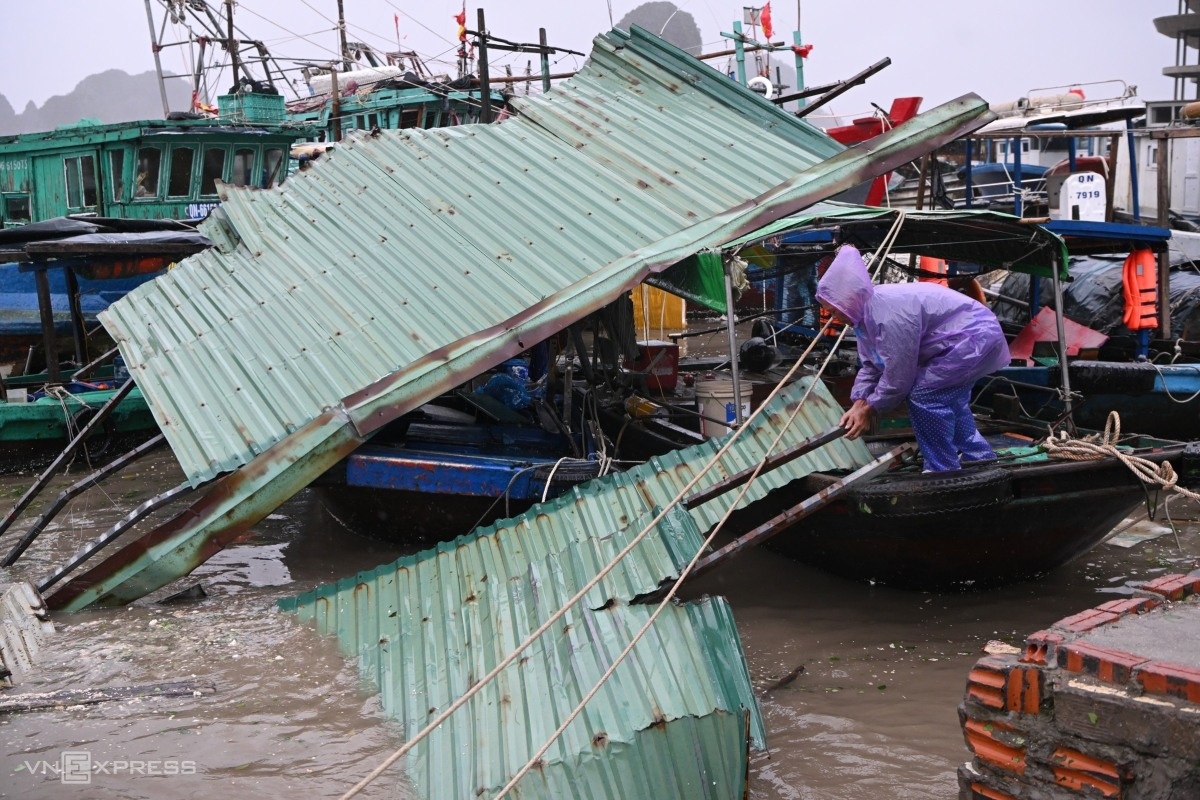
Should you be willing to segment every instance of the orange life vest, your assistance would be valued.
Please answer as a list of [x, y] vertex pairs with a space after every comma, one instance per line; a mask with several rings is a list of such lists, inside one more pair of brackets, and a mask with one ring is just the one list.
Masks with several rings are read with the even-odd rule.
[[1158, 297], [1157, 276], [1157, 265], [1153, 252], [1148, 249], [1136, 249], [1128, 256], [1123, 265], [1124, 324], [1129, 330], [1134, 331], [1155, 329], [1158, 325], [1157, 302]]

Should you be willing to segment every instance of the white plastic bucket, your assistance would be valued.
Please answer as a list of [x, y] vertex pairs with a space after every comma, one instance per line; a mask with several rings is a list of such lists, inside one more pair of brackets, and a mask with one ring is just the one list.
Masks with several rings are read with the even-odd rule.
[[[732, 380], [712, 380], [710, 381], [697, 381], [695, 385], [695, 393], [698, 411], [701, 416], [701, 434], [707, 438], [721, 437], [730, 431], [730, 425], [737, 420], [734, 391]], [[750, 416], [751, 385], [744, 381], [740, 386], [742, 417], [743, 421]], [[726, 424], [719, 424], [722, 419]]]

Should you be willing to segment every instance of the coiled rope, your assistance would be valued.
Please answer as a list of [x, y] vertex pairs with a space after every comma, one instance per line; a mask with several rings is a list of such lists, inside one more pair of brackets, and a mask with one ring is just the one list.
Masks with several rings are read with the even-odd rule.
[[1200, 500], [1200, 494], [1178, 485], [1178, 475], [1169, 461], [1158, 463], [1125, 452], [1117, 447], [1121, 432], [1119, 413], [1114, 410], [1109, 413], [1103, 432], [1080, 438], [1072, 438], [1064, 431], [1060, 431], [1057, 436], [1052, 432], [1042, 444], [1051, 459], [1078, 461], [1094, 460], [1107, 457], [1115, 457], [1131, 470], [1135, 476], [1144, 483], [1156, 485], [1162, 489], [1179, 493], [1195, 500]]

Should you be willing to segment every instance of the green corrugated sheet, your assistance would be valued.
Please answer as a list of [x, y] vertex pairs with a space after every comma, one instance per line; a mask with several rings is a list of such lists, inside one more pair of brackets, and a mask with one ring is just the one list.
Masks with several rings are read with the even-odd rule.
[[936, 108], [855, 149], [843, 151], [824, 134], [647, 32], [600, 35], [585, 69], [547, 95], [516, 101], [517, 116], [500, 124], [359, 134], [276, 191], [224, 191], [222, 205], [204, 231], [218, 245], [114, 303], [102, 316], [192, 485], [236, 469], [171, 520], [60, 588], [47, 601], [61, 610], [128, 602], [186, 573], [346, 456], [383, 425], [569, 326], [651, 276], [704, 249], [713, 249], [966, 134], [990, 118], [984, 101], [969, 95]]
[[[554, 500], [428, 551], [323, 587], [281, 604], [325, 633], [336, 634], [345, 653], [358, 657], [363, 674], [379, 688], [385, 710], [412, 736], [489, 671], [614, 558], [720, 449], [724, 438], [670, 454], [626, 472], [589, 482]], [[527, 798], [739, 798], [744, 788], [747, 736], [762, 748], [764, 733], [734, 621], [720, 598], [670, 606], [546, 757], [546, 766], [518, 784]], [[653, 606], [629, 605], [629, 599], [656, 588], [662, 579], [677, 576], [735, 495], [735, 491], [688, 513], [676, 505], [638, 546], [561, 621], [409, 755], [407, 770], [422, 798], [489, 796], [504, 785], [559, 725], [651, 614]], [[747, 425], [741, 439], [693, 492], [759, 461], [778, 433], [784, 433], [780, 451], [834, 425], [841, 413], [820, 382], [790, 425], [788, 420], [810, 382], [806, 379], [790, 386]], [[754, 485], [744, 504], [793, 478], [820, 469], [856, 467], [871, 458], [862, 441], [839, 440], [788, 464]]]

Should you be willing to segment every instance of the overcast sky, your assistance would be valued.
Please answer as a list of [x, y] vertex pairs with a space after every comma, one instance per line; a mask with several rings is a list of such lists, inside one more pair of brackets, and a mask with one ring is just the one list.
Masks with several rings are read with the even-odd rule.
[[[922, 95], [927, 108], [972, 90], [992, 102], [1006, 102], [1037, 90], [1080, 83], [1089, 97], [1113, 96], [1114, 85], [1089, 87], [1085, 84], [1119, 79], [1136, 86], [1144, 100], [1170, 99], [1173, 85], [1160, 71], [1174, 62], [1175, 42], [1155, 32], [1152, 18], [1177, 12], [1178, 0], [1011, 0], [997, 4], [966, 0], [806, 0], [802, 5], [801, 33], [815, 47], [804, 68], [807, 85], [819, 85], [846, 78], [887, 56], [893, 64], [835, 105], [843, 113], [867, 112], [871, 101], [886, 107], [894, 95]], [[4, 38], [0, 50], [0, 91], [19, 113], [30, 100], [39, 105], [52, 96], [67, 93], [86, 75], [113, 68], [133, 73], [154, 69], [144, 0], [26, 0], [4, 4]], [[452, 18], [463, 3], [440, 0], [343, 0], [350, 37], [393, 50], [397, 39], [393, 15], [399, 15], [401, 46], [442, 65], [433, 71], [452, 72], [455, 24]], [[549, 44], [589, 53], [593, 36], [620, 19], [639, 3], [628, 0], [485, 0], [486, 24], [493, 35], [520, 42], [537, 42], [538, 27], [547, 28]], [[337, 0], [239, 0], [234, 19], [248, 36], [264, 40], [276, 57], [314, 60], [335, 54]], [[720, 37], [741, 15], [742, 4], [709, 0], [676, 0], [698, 23], [707, 53], [729, 47]], [[796, 2], [772, 2], [776, 39], [789, 38], [798, 23]], [[186, 72], [180, 47], [163, 53], [165, 69]], [[562, 55], [551, 71], [571, 71], [583, 60]], [[529, 55], [500, 55], [522, 73]], [[478, 2], [467, 3], [468, 28], [476, 27]], [[161, 0], [150, 0], [157, 16], [161, 16]], [[210, 5], [223, 10], [224, 0], [210, 0]]]

